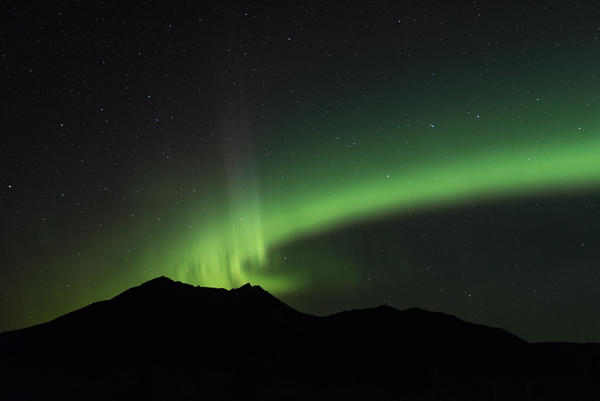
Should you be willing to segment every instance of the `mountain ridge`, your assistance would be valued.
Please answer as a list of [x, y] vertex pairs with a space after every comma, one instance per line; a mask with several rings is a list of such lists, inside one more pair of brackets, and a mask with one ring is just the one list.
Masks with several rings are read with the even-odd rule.
[[[466, 322], [454, 316], [413, 308], [402, 311], [387, 305], [338, 313], [325, 317], [304, 314], [290, 307], [259, 286], [248, 284], [232, 290], [191, 286], [162, 276], [125, 291], [109, 300], [97, 302], [41, 325], [0, 334], [0, 373], [12, 387], [0, 389], [0, 394], [28, 395], [33, 399], [46, 399], [49, 393], [32, 393], [34, 387], [53, 388], [57, 376], [63, 383], [61, 391], [69, 391], [74, 386], [81, 392], [89, 382], [112, 389], [111, 399], [120, 399], [118, 389], [140, 388], [144, 396], [153, 399], [164, 389], [186, 398], [202, 396], [211, 399], [247, 396], [247, 389], [251, 387], [259, 399], [298, 399], [294, 394], [313, 399], [362, 399], [373, 392], [394, 398], [411, 397], [430, 399], [449, 392], [462, 399], [478, 399], [494, 395], [505, 398], [528, 393], [526, 399], [558, 399], [575, 394], [579, 400], [600, 394], [595, 378], [600, 378], [600, 347], [575, 347], [553, 344], [533, 345], [504, 330]], [[146, 382], [145, 373], [148, 369], [164, 379], [161, 385]], [[122, 375], [135, 377], [131, 383], [122, 382]], [[202, 388], [195, 387], [198, 380], [205, 384]], [[186, 380], [178, 378], [185, 371]]]

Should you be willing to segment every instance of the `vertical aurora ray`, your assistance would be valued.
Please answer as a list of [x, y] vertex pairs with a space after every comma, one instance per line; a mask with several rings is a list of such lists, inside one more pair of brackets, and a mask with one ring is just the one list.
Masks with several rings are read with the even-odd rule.
[[267, 264], [267, 249], [264, 237], [260, 195], [257, 185], [256, 169], [252, 149], [249, 125], [245, 117], [247, 113], [243, 100], [239, 97], [225, 107], [226, 115], [221, 117], [222, 151], [226, 182], [225, 198], [222, 202], [224, 206], [212, 211], [209, 221], [203, 222], [202, 227], [211, 227], [192, 236], [192, 243], [187, 242], [188, 249], [179, 249], [180, 255], [186, 255], [175, 268], [177, 280], [192, 282], [207, 286], [230, 288], [257, 281], [257, 276]]

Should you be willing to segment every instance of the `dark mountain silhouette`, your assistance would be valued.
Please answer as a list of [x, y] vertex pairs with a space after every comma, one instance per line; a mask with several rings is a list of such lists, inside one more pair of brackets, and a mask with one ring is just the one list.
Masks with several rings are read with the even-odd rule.
[[324, 318], [300, 313], [257, 286], [246, 285], [232, 290], [196, 287], [161, 277], [128, 290], [108, 301], [98, 302], [41, 325], [0, 334], [0, 399], [183, 399], [409, 399], [413, 400], [448, 399], [529, 400], [600, 399], [600, 344], [579, 344], [557, 343], [530, 344], [503, 330], [465, 322], [453, 316], [413, 308], [402, 312], [388, 306], [339, 313]]

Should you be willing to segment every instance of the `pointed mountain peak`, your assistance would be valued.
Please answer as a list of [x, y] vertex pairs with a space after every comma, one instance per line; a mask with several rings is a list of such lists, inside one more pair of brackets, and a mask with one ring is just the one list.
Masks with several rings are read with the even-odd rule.
[[192, 291], [195, 287], [189, 284], [176, 281], [164, 276], [159, 276], [125, 291], [113, 298], [122, 301], [126, 299], [134, 299], [138, 301], [143, 300], [150, 299], [157, 302], [164, 297], [171, 297], [178, 300], [182, 295]]
[[149, 282], [174, 282], [173, 280], [165, 276], [160, 276], [158, 277], [157, 277], [148, 281]]
[[258, 285], [252, 285], [248, 283], [240, 287], [229, 290], [234, 294], [239, 297], [250, 298], [265, 299], [269, 299], [273, 298], [280, 302], [280, 301], [267, 291]]
[[169, 278], [165, 276], [160, 276], [146, 282], [142, 284], [143, 286], [147, 285], [151, 285], [155, 286], [156, 285], [165, 286], [174, 284], [176, 282]]
[[135, 288], [140, 288], [145, 290], [160, 291], [167, 291], [175, 289], [179, 289], [185, 286], [193, 287], [194, 286], [177, 281], [175, 281], [165, 276], [160, 276], [143, 283]]
[[242, 286], [233, 290], [240, 290], [245, 292], [249, 291], [264, 292], [268, 292], [258, 285], [254, 286], [249, 283], [247, 283]]

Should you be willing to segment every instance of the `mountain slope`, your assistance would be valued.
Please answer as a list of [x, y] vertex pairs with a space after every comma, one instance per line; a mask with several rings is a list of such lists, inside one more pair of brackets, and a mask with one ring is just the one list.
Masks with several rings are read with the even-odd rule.
[[247, 285], [231, 290], [196, 287], [161, 277], [128, 290], [108, 301], [98, 302], [44, 324], [25, 329], [0, 334], [0, 396], [7, 398], [46, 399], [50, 398], [123, 399], [139, 398], [226, 399], [232, 398], [283, 399], [362, 399], [366, 398], [461, 399], [560, 399], [566, 396], [589, 400], [599, 395], [600, 369], [598, 344], [582, 347], [552, 344], [530, 344], [503, 330], [465, 322], [453, 316], [413, 308], [402, 312], [388, 306], [339, 313], [324, 318], [303, 314], [286, 305], [258, 286]]

